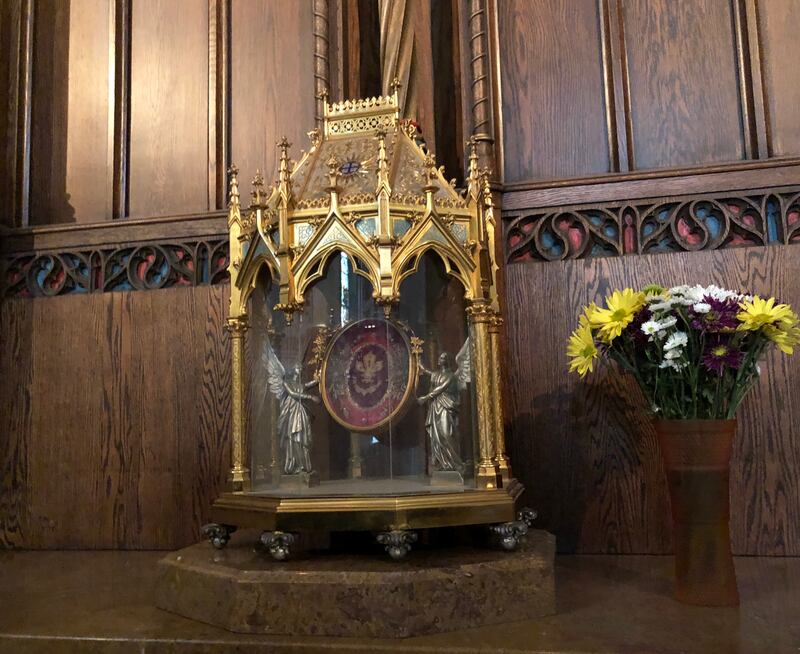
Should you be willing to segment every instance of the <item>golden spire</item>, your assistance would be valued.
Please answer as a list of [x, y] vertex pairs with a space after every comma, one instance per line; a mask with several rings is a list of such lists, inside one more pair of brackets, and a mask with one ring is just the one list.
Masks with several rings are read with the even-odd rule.
[[257, 169], [255, 176], [252, 181], [251, 206], [260, 207], [263, 205], [263, 193], [264, 179], [259, 169]]
[[240, 200], [240, 196], [238, 182], [238, 175], [239, 169], [234, 163], [228, 170], [230, 177], [229, 182], [228, 223], [229, 229], [234, 221], [240, 221], [241, 217]]
[[288, 151], [291, 145], [285, 136], [276, 144], [280, 150], [279, 173], [279, 181], [278, 179], [280, 197], [283, 204], [288, 207], [290, 196], [291, 198], [291, 182], [290, 178], [291, 174]]
[[327, 161], [329, 184], [326, 190], [330, 195], [330, 199], [329, 216], [331, 213], [339, 215], [338, 202], [338, 179], [340, 175], [340, 164], [337, 158], [333, 154]]
[[340, 172], [340, 166], [339, 162], [335, 156], [333, 154], [326, 162], [328, 168], [329, 185], [328, 190], [331, 192], [338, 190], [338, 179]]
[[391, 190], [389, 183], [388, 164], [385, 139], [387, 134], [384, 130], [379, 130], [376, 134], [378, 141], [377, 176], [377, 182], [376, 197], [385, 191], [387, 199], [390, 196]]
[[233, 163], [228, 170], [228, 174], [230, 175], [229, 184], [229, 207], [240, 207], [240, 196], [238, 184], [238, 178], [239, 168]]
[[438, 179], [438, 171], [436, 167], [436, 160], [434, 154], [428, 153], [424, 160], [424, 164], [426, 171], [427, 184], [423, 188], [426, 195], [426, 213], [431, 213], [435, 212], [434, 205], [433, 195], [439, 190], [439, 186], [435, 183]]
[[471, 200], [477, 201], [481, 186], [479, 178], [477, 144], [476, 139], [472, 137], [466, 142], [469, 149], [469, 158], [467, 180], [467, 185], [468, 195]]

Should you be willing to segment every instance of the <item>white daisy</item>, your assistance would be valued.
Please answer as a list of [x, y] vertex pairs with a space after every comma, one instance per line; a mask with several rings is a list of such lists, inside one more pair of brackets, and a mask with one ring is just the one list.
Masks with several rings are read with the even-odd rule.
[[650, 305], [649, 308], [652, 312], [657, 312], [670, 310], [674, 307], [676, 303], [676, 299], [669, 299], [667, 300], [663, 300], [659, 302]]
[[645, 334], [651, 337], [655, 336], [660, 330], [660, 324], [656, 321], [651, 320], [642, 324], [641, 331]]
[[707, 303], [703, 302], [698, 302], [700, 303], [695, 303], [692, 307], [695, 313], [703, 314], [707, 313], [711, 310], [711, 306]]
[[677, 319], [673, 316], [669, 316], [658, 322], [659, 327], [659, 331], [664, 331], [671, 328], [677, 323]]
[[664, 349], [668, 351], [676, 351], [684, 347], [688, 341], [687, 333], [678, 331], [671, 334], [664, 345]]

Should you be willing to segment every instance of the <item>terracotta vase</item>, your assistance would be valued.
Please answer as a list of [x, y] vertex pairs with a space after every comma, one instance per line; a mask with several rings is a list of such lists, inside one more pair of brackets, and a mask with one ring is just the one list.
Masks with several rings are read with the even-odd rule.
[[675, 559], [675, 598], [684, 603], [707, 606], [737, 606], [739, 599], [730, 542], [729, 466], [736, 424], [734, 420], [658, 420], [654, 422], [669, 485], [674, 533]]

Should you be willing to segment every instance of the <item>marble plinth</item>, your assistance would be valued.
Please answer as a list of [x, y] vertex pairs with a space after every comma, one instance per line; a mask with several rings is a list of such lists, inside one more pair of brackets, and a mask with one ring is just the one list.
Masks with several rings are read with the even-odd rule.
[[474, 548], [435, 548], [415, 550], [403, 561], [393, 561], [377, 555], [315, 554], [285, 562], [275, 562], [264, 553], [255, 551], [252, 542], [240, 538], [232, 540], [225, 550], [217, 551], [204, 542], [170, 554], [161, 560], [156, 593], [156, 606], [180, 615], [242, 633], [398, 638], [465, 629], [550, 615], [555, 612], [554, 566], [554, 537], [542, 531], [531, 531], [516, 553]]

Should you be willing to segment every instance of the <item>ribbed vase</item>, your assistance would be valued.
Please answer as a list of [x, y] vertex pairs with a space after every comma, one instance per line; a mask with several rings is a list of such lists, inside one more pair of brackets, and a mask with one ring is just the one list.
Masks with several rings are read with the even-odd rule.
[[654, 424], [668, 480], [673, 524], [675, 555], [675, 598], [684, 603], [706, 606], [735, 606], [740, 604], [731, 549], [730, 534], [729, 470], [733, 441], [736, 429], [736, 419], [728, 420], [655, 420]]

